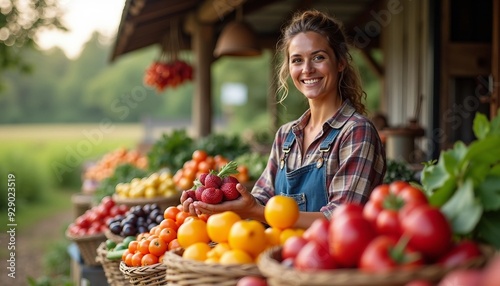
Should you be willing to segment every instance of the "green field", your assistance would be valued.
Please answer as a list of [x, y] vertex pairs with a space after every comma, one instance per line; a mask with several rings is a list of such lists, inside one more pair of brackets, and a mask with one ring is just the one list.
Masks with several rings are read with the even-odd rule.
[[[83, 167], [86, 162], [100, 159], [102, 155], [119, 147], [136, 148], [142, 139], [142, 126], [138, 124], [119, 125], [87, 124], [41, 124], [39, 125], [0, 125], [0, 172], [2, 185], [6, 186], [8, 174], [14, 174], [16, 187], [16, 218], [20, 228], [26, 228], [32, 225], [37, 221], [60, 211], [72, 207], [70, 200], [72, 194], [80, 191], [81, 182], [80, 177]], [[0, 211], [3, 218], [7, 219], [7, 194], [2, 192]], [[6, 224], [0, 224], [0, 230], [4, 230]]]

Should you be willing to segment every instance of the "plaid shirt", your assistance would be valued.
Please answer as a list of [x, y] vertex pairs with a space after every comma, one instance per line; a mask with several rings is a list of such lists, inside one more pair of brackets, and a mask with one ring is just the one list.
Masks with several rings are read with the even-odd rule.
[[338, 205], [349, 202], [365, 204], [373, 188], [382, 183], [386, 168], [385, 151], [376, 129], [368, 119], [357, 112], [347, 99], [335, 115], [323, 124], [323, 130], [315, 139], [304, 156], [301, 152], [304, 133], [304, 129], [310, 119], [310, 110], [306, 111], [298, 120], [290, 122], [280, 127], [277, 132], [266, 168], [256, 183], [252, 191], [253, 196], [264, 206], [275, 193], [274, 186], [280, 160], [283, 156], [282, 146], [291, 128], [296, 135], [296, 143], [292, 145], [287, 162], [289, 171], [314, 163], [321, 157], [319, 146], [332, 128], [340, 128], [341, 130], [328, 154], [326, 168], [326, 188], [328, 192], [328, 204], [320, 209], [326, 217], [330, 218], [332, 212]]

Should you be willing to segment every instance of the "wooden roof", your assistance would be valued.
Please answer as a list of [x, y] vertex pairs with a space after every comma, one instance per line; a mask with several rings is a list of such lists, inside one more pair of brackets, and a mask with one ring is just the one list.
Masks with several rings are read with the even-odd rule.
[[[367, 20], [373, 20], [373, 11], [379, 11], [382, 1], [376, 0], [204, 0], [126, 0], [119, 29], [111, 57], [112, 62], [118, 57], [127, 53], [156, 44], [160, 44], [171, 35], [173, 27], [179, 34], [183, 49], [191, 49], [190, 42], [190, 30], [194, 26], [189, 23], [197, 20], [202, 23], [213, 24], [218, 34], [227, 22], [235, 19], [236, 11], [240, 7], [243, 14], [243, 19], [251, 25], [256, 32], [263, 48], [273, 48], [279, 36], [281, 27], [294, 12], [301, 9], [314, 8], [331, 13], [344, 22], [348, 32], [354, 35], [354, 27], [363, 28]], [[372, 41], [374, 45], [378, 41]]]

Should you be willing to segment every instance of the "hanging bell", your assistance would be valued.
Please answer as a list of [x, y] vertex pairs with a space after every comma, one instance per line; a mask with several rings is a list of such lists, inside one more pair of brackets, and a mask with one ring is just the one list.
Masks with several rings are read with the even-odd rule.
[[239, 56], [244, 57], [253, 56], [257, 56], [261, 54], [261, 50], [258, 44], [256, 35], [250, 25], [242, 21], [233, 21], [226, 25], [219, 36], [214, 52], [214, 56], [217, 58], [223, 56]]

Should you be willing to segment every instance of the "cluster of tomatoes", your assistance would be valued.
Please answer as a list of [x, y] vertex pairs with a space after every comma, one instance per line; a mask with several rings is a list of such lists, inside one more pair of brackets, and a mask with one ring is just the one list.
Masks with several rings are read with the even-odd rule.
[[[128, 244], [128, 248], [122, 255], [122, 261], [124, 261], [127, 266], [132, 267], [145, 266], [162, 263], [165, 252], [181, 247], [177, 237], [178, 236], [177, 232], [179, 228], [190, 215], [190, 214], [182, 211], [176, 206], [166, 207], [163, 213], [164, 219], [157, 225], [152, 227], [148, 232], [144, 232], [137, 235], [136, 240], [132, 241]], [[202, 216], [198, 219], [207, 219]]]
[[112, 220], [116, 216], [123, 215], [130, 209], [125, 205], [117, 205], [113, 199], [109, 196], [105, 196], [98, 205], [94, 206], [83, 214], [77, 217], [68, 227], [68, 232], [70, 235], [79, 237], [84, 236], [101, 234], [108, 229], [108, 221]]
[[148, 68], [145, 73], [144, 80], [145, 84], [154, 87], [159, 92], [163, 91], [167, 87], [176, 87], [181, 84], [185, 82], [193, 79], [193, 70], [192, 66], [185, 62], [180, 60], [175, 60], [171, 62], [154, 61]]
[[364, 207], [356, 204], [345, 204], [335, 208], [330, 221], [323, 219], [317, 220], [306, 230], [301, 238], [295, 238], [288, 241], [284, 244], [282, 249], [283, 263], [290, 264], [300, 270], [346, 268], [356, 268], [368, 272], [385, 272], [395, 269], [410, 269], [419, 267], [426, 264], [438, 263], [447, 267], [456, 266], [481, 255], [480, 249], [476, 243], [471, 241], [454, 242], [451, 225], [439, 208], [429, 205], [426, 195], [419, 189], [404, 181], [397, 181], [390, 184], [380, 185], [373, 190], [367, 203]]

